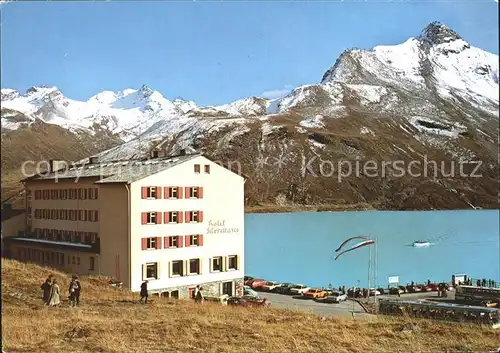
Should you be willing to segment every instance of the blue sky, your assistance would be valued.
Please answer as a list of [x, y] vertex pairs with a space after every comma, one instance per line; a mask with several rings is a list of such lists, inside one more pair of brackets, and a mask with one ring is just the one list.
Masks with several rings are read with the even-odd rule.
[[196, 101], [200, 105], [221, 104], [252, 95], [274, 96], [292, 87], [318, 82], [343, 50], [350, 47], [371, 48], [376, 45], [398, 44], [411, 36], [417, 36], [428, 23], [436, 20], [448, 25], [473, 45], [498, 54], [498, 3], [494, 1], [365, 1], [321, 2], [312, 0], [308, 2], [259, 1], [210, 2], [200, 0], [193, 2], [148, 2], [144, 1], [70, 2], [13, 2], [2, 6], [2, 88], [12, 88], [23, 92], [32, 85], [58, 86], [69, 98], [85, 100], [102, 90], [121, 90], [127, 88], [139, 88], [143, 83], [161, 92], [169, 99], [179, 97]]

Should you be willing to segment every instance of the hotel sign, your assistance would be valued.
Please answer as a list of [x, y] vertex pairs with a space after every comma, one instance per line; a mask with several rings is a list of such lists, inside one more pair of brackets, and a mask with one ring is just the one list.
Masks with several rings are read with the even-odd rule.
[[209, 220], [206, 234], [227, 234], [238, 233], [240, 228], [230, 227], [226, 225], [226, 220]]

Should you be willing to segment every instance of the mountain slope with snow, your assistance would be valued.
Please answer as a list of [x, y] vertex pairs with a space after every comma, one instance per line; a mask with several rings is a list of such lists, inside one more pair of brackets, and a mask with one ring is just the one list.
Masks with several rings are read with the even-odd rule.
[[[183, 148], [192, 148], [206, 153], [219, 160], [238, 159], [248, 173], [267, 186], [260, 197], [268, 200], [283, 194], [292, 202], [322, 202], [339, 199], [347, 203], [373, 203], [392, 195], [389, 207], [408, 207], [408, 198], [419, 198], [421, 193], [409, 192], [405, 183], [415, 183], [410, 180], [397, 180], [386, 186], [387, 181], [353, 178], [348, 187], [341, 188], [330, 180], [321, 178], [304, 182], [302, 162], [306, 156], [334, 160], [356, 158], [380, 160], [399, 158], [406, 160], [430, 156], [441, 161], [481, 160], [488, 175], [498, 169], [498, 125], [499, 115], [498, 56], [472, 46], [450, 28], [436, 22], [430, 24], [417, 36], [397, 45], [379, 45], [370, 50], [350, 49], [341, 54], [333, 66], [326, 71], [319, 83], [297, 87], [284, 97], [272, 100], [256, 97], [244, 98], [225, 105], [200, 107], [193, 102], [181, 100], [170, 101], [157, 92], [144, 85], [139, 90], [127, 89], [120, 92], [103, 91], [84, 102], [67, 99], [56, 87], [32, 87], [25, 94], [2, 88], [2, 132], [6, 133], [37, 121], [61, 126], [77, 133], [119, 137], [124, 143], [101, 153], [101, 160], [124, 159], [146, 157], [152, 148], [162, 149], [171, 154]], [[456, 185], [451, 181], [437, 183], [426, 177], [421, 182], [430, 190], [436, 190], [469, 205], [470, 192], [488, 205], [493, 188], [490, 179], [463, 181], [463, 185]], [[261, 171], [254, 170], [256, 158], [262, 155], [275, 158], [286, 156], [288, 165], [264, 177]], [[295, 187], [294, 191], [280, 189], [279, 175]], [[446, 202], [414, 201], [429, 207], [442, 207]], [[449, 194], [448, 190], [467, 190], [467, 201], [458, 193]], [[301, 198], [295, 195], [301, 190]]]

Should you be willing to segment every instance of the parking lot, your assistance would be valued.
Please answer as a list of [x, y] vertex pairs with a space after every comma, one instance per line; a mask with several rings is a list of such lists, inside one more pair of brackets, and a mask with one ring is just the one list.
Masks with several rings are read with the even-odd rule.
[[311, 299], [296, 299], [291, 296], [264, 292], [259, 292], [260, 297], [268, 299], [271, 303], [271, 306], [277, 308], [283, 308], [296, 309], [315, 313], [321, 316], [336, 316], [351, 317], [354, 309], [354, 317], [366, 317], [371, 315], [366, 313], [362, 307], [355, 301], [348, 300], [340, 303], [323, 303], [317, 302]]

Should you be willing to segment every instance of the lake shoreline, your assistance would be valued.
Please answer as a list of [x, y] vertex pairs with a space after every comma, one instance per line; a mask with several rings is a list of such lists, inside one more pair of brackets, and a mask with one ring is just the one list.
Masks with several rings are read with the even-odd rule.
[[[245, 206], [245, 214], [254, 214], [277, 213], [286, 213], [309, 212], [334, 212], [357, 211], [361, 212], [366, 211], [378, 211], [385, 212], [389, 211], [394, 212], [409, 212], [413, 211], [418, 212], [429, 211], [427, 212], [442, 211], [469, 211], [476, 210], [471, 208], [455, 209], [389, 209], [377, 208], [365, 203], [361, 204], [345, 205], [334, 204], [312, 205], [283, 206], [273, 205]], [[499, 210], [500, 208], [484, 208], [480, 209], [476, 209], [477, 211], [484, 210]]]

